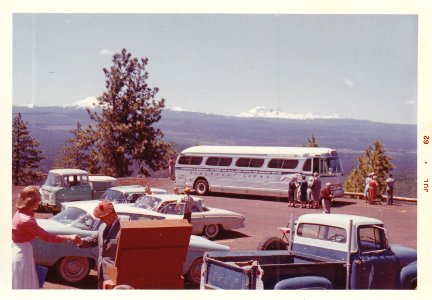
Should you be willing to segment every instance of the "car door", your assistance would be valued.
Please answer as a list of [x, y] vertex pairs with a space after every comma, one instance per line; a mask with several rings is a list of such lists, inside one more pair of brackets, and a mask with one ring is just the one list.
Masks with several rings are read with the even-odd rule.
[[202, 205], [200, 201], [194, 201], [194, 202], [192, 206], [192, 215], [191, 222], [193, 226], [193, 233], [201, 233], [203, 229], [206, 224], [206, 217], [203, 211], [203, 209]]
[[369, 225], [367, 226], [360, 226], [358, 229], [358, 240], [359, 250], [357, 258], [354, 261], [355, 266], [353, 269], [355, 273], [355, 289], [390, 289], [395, 288], [396, 277], [397, 273], [397, 263], [395, 255], [392, 251], [388, 244], [385, 231], [383, 227], [378, 225]]

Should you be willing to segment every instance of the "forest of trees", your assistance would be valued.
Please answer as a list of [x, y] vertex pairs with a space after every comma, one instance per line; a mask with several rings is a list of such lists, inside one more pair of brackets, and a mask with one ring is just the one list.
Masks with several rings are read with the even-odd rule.
[[39, 143], [36, 139], [31, 136], [31, 132], [28, 128], [28, 123], [23, 120], [20, 113], [13, 118], [12, 129], [12, 180], [14, 185], [25, 185], [32, 184], [39, 181], [42, 178], [43, 174], [38, 170], [39, 164], [45, 157], [43, 156], [42, 151], [38, 149]]

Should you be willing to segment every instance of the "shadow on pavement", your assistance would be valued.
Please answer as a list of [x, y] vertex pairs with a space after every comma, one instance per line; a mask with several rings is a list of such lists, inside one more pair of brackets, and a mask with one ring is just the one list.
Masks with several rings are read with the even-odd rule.
[[249, 237], [249, 236], [243, 233], [238, 232], [236, 231], [228, 230], [220, 233], [213, 241], [216, 241], [228, 239], [233, 239]]

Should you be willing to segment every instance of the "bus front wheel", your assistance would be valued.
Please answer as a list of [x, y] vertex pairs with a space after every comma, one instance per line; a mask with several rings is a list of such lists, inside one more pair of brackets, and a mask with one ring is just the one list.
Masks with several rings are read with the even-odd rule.
[[195, 184], [195, 190], [198, 195], [203, 195], [207, 194], [209, 190], [208, 183], [205, 179], [199, 179]]

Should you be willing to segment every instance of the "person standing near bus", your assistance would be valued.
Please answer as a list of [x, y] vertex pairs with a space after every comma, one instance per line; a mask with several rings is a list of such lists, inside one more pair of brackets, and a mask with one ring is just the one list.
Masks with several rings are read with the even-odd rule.
[[295, 207], [295, 193], [298, 185], [297, 180], [298, 179], [294, 176], [293, 176], [290, 181], [288, 185], [288, 206], [291, 207]]
[[393, 205], [393, 197], [394, 185], [395, 179], [392, 178], [392, 174], [390, 172], [388, 179], [386, 179], [385, 184], [385, 190], [387, 194], [387, 205]]
[[369, 203], [369, 196], [368, 194], [369, 184], [372, 179], [372, 177], [374, 174], [375, 173], [370, 173], [366, 176], [365, 180], [364, 197], [365, 200], [366, 198], [366, 203]]
[[369, 183], [368, 194], [368, 198], [369, 204], [374, 204], [375, 201], [377, 197], [377, 193], [379, 186], [379, 184], [377, 180], [378, 178], [377, 176], [373, 176], [371, 181]]
[[306, 176], [304, 175], [302, 175], [302, 179], [300, 183], [300, 198], [301, 206], [302, 208], [306, 208], [307, 202], [307, 195], [308, 183], [306, 180]]
[[321, 181], [317, 172], [316, 171], [313, 175], [312, 188], [312, 194], [311, 192], [312, 200], [312, 207], [316, 209], [319, 207], [319, 203], [321, 188]]
[[327, 182], [325, 188], [321, 191], [321, 195], [323, 210], [324, 210], [323, 213], [328, 214], [330, 213], [331, 205], [331, 201], [333, 197], [333, 195], [331, 189], [331, 183]]

